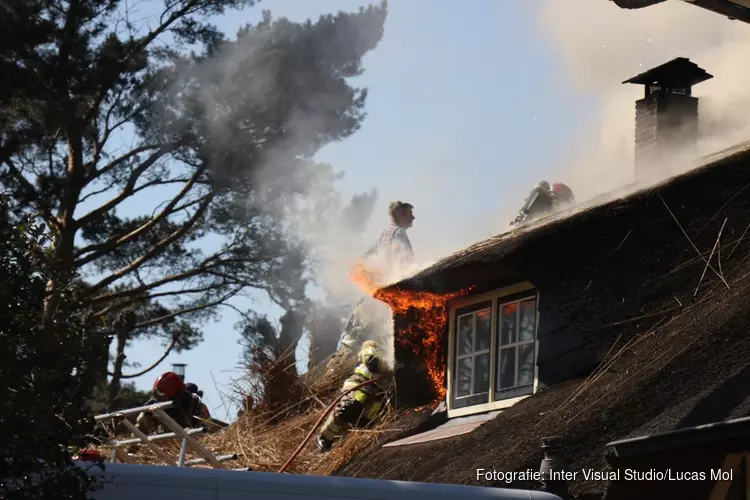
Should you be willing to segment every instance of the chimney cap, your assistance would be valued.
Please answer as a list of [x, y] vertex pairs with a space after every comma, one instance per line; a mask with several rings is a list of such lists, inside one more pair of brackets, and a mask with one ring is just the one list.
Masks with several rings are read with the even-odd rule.
[[683, 88], [690, 87], [714, 77], [687, 58], [679, 57], [668, 62], [631, 78], [621, 83], [629, 83], [647, 85], [657, 83], [667, 87], [677, 88]]

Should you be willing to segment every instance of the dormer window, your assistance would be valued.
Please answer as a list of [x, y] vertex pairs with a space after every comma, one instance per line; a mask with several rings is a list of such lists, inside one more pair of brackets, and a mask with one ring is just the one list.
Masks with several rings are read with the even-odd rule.
[[530, 283], [524, 283], [477, 296], [464, 298], [450, 305], [449, 349], [448, 364], [448, 417], [482, 412], [506, 407], [533, 393], [536, 387], [537, 319], [537, 292]]

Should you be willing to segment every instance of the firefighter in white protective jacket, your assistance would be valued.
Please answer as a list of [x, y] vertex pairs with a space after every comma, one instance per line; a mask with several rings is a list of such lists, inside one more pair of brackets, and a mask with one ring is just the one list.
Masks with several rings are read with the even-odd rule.
[[[414, 253], [406, 231], [411, 227], [415, 218], [412, 204], [400, 201], [394, 201], [389, 204], [388, 211], [390, 223], [382, 232], [378, 240], [363, 255], [369, 269], [374, 269], [384, 283], [389, 283], [401, 274], [413, 261]], [[387, 332], [387, 325], [391, 318], [391, 310], [387, 305], [368, 295], [359, 301], [352, 312], [344, 328], [338, 346], [353, 353], [358, 350], [365, 340], [383, 340]]]
[[320, 451], [326, 451], [353, 426], [364, 427], [373, 422], [378, 416], [382, 408], [389, 382], [391, 371], [383, 357], [376, 342], [371, 339], [363, 343], [362, 348], [358, 355], [358, 363], [353, 374], [343, 383], [342, 392], [346, 391], [362, 383], [384, 374], [385, 377], [350, 392], [341, 399], [320, 430], [318, 437], [317, 444]]

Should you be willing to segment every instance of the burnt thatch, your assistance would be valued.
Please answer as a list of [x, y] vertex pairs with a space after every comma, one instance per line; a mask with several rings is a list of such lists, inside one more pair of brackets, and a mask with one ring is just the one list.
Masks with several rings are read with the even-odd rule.
[[[437, 442], [367, 451], [339, 472], [346, 475], [465, 484], [476, 484], [476, 468], [501, 471], [538, 469], [542, 457], [540, 438], [551, 435], [562, 435], [564, 451], [574, 471], [584, 468], [605, 469], [605, 444], [613, 440], [745, 416], [750, 410], [750, 310], [745, 305], [750, 299], [750, 233], [750, 149], [743, 148], [663, 184], [600, 205], [552, 223], [494, 238], [449, 258], [394, 287], [443, 293], [474, 286], [477, 293], [522, 280], [530, 280], [602, 362], [597, 371], [585, 379], [554, 385], [521, 402], [472, 433]], [[573, 484], [575, 494], [602, 492], [605, 485], [580, 481]], [[502, 487], [534, 487], [529, 484], [501, 483]]]

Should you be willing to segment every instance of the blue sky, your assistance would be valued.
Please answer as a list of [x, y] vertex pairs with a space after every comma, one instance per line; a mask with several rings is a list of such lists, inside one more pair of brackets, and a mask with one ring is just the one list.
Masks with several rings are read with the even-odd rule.
[[[750, 95], [745, 84], [749, 75], [743, 75], [750, 55], [750, 26], [675, 0], [642, 10], [623, 10], [606, 0], [390, 0], [384, 35], [380, 45], [363, 59], [365, 73], [355, 84], [369, 88], [366, 119], [360, 131], [344, 141], [324, 148], [317, 156], [346, 174], [340, 186], [345, 196], [377, 189], [380, 197], [361, 245], [364, 250], [386, 223], [385, 209], [390, 200], [401, 199], [415, 204], [416, 221], [409, 233], [418, 259], [428, 262], [504, 230], [534, 183], [541, 179], [568, 182], [580, 199], [611, 190], [631, 180], [635, 99], [641, 98], [641, 87], [620, 84], [623, 80], [678, 56], [688, 57], [717, 77], [699, 86], [701, 125], [707, 138], [702, 153], [709, 153], [750, 136]], [[205, 341], [193, 351], [169, 356], [159, 369], [135, 380], [140, 388], [149, 389], [155, 376], [174, 362], [187, 363], [187, 377], [203, 388], [207, 402], [217, 418], [234, 417], [236, 410], [223, 408], [221, 394], [240, 373], [235, 369], [240, 351], [234, 326], [238, 316], [225, 307], [220, 321], [205, 326]], [[262, 9], [270, 9], [274, 16], [299, 21], [340, 10], [353, 11], [369, 2], [358, 0], [264, 0], [256, 7], [213, 20], [221, 30], [233, 37], [238, 27], [259, 21]], [[128, 350], [128, 359], [148, 366], [164, 352], [159, 342], [141, 342]], [[279, 313], [260, 297], [253, 307], [274, 315]], [[162, 2], [140, 3], [154, 9]]]
[[[340, 187], [345, 195], [377, 189], [380, 197], [366, 235], [372, 240], [386, 222], [385, 208], [390, 200], [400, 199], [413, 202], [417, 219], [410, 233], [417, 256], [434, 259], [504, 230], [533, 183], [544, 177], [555, 182], [561, 158], [566, 156], [597, 107], [593, 95], [576, 91], [563, 74], [561, 59], [550, 39], [540, 35], [537, 11], [545, 0], [465, 0], [391, 0], [382, 43], [364, 59], [365, 73], [356, 84], [368, 87], [367, 117], [361, 130], [343, 142], [326, 147], [318, 156], [346, 173]], [[156, 375], [175, 362], [187, 363], [187, 378], [199, 385], [215, 417], [233, 419], [236, 409], [223, 407], [220, 392], [228, 391], [229, 381], [240, 374], [235, 368], [241, 350], [233, 326], [238, 317], [230, 309], [222, 309], [222, 319], [205, 327], [205, 341], [193, 351], [170, 355], [159, 369], [134, 380], [139, 388], [148, 389]], [[239, 26], [259, 20], [262, 8], [297, 21], [340, 10], [352, 11], [368, 2], [349, 0], [264, 0], [257, 7], [214, 20], [221, 29], [233, 37]], [[161, 355], [163, 349], [158, 342], [143, 341], [128, 349], [128, 359], [147, 366]], [[261, 310], [270, 307], [261, 298], [255, 306]]]

